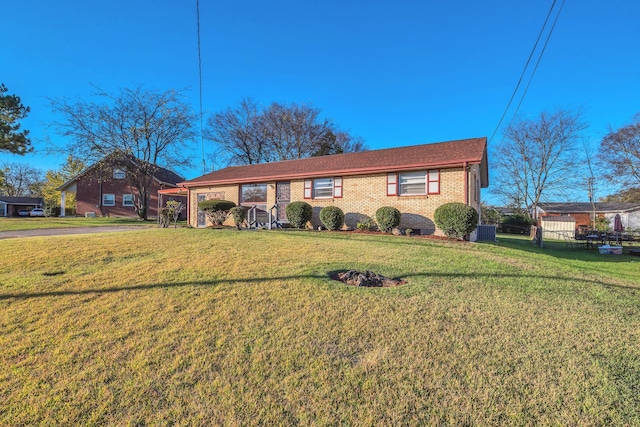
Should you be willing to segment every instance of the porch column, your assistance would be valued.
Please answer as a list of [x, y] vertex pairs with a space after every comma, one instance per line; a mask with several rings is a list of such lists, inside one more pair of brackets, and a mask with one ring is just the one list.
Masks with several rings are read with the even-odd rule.
[[61, 204], [60, 217], [65, 217], [66, 197], [66, 191], [62, 191], [61, 194]]

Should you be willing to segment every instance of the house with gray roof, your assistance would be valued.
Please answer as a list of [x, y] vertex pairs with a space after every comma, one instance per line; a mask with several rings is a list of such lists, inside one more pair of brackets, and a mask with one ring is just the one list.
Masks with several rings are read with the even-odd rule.
[[43, 207], [43, 198], [39, 197], [22, 197], [4, 196], [0, 196], [0, 217], [9, 217], [26, 216], [19, 213], [22, 212], [27, 212], [36, 207]]
[[606, 218], [613, 227], [613, 220], [618, 213], [620, 217], [625, 230], [631, 230], [640, 229], [640, 203], [612, 202], [597, 202], [593, 205], [587, 202], [555, 202], [551, 203], [540, 203], [538, 207], [542, 215], [553, 216], [570, 216], [576, 219], [576, 227], [591, 227], [594, 218]]

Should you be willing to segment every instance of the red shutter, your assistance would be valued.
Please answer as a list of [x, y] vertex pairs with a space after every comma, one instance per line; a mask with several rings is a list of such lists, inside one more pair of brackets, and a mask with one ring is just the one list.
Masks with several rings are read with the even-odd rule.
[[388, 173], [387, 176], [387, 196], [397, 196], [398, 194], [398, 175], [395, 173]]
[[333, 188], [335, 198], [342, 198], [343, 192], [343, 190], [342, 177], [336, 177], [333, 182], [334, 186], [334, 190]]
[[306, 179], [304, 182], [304, 199], [311, 199], [312, 197], [312, 180], [310, 179]]
[[427, 194], [440, 194], [440, 170], [427, 170]]

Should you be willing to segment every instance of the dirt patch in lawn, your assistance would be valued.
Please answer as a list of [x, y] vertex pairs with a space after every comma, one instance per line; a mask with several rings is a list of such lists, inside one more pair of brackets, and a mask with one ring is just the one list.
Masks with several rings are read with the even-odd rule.
[[393, 287], [402, 285], [408, 283], [403, 279], [394, 279], [383, 276], [370, 271], [361, 272], [356, 270], [349, 270], [342, 272], [335, 272], [330, 274], [331, 279], [342, 282], [349, 285], [364, 287]]

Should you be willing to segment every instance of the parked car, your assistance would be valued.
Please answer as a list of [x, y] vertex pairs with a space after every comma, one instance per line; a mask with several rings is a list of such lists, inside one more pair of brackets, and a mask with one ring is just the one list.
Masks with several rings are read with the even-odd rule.
[[45, 216], [44, 211], [42, 208], [34, 208], [29, 212], [29, 216], [33, 217], [37, 216], [39, 217], [43, 217]]
[[30, 210], [20, 210], [19, 212], [18, 210], [18, 215], [21, 216], [29, 216], [30, 214]]

